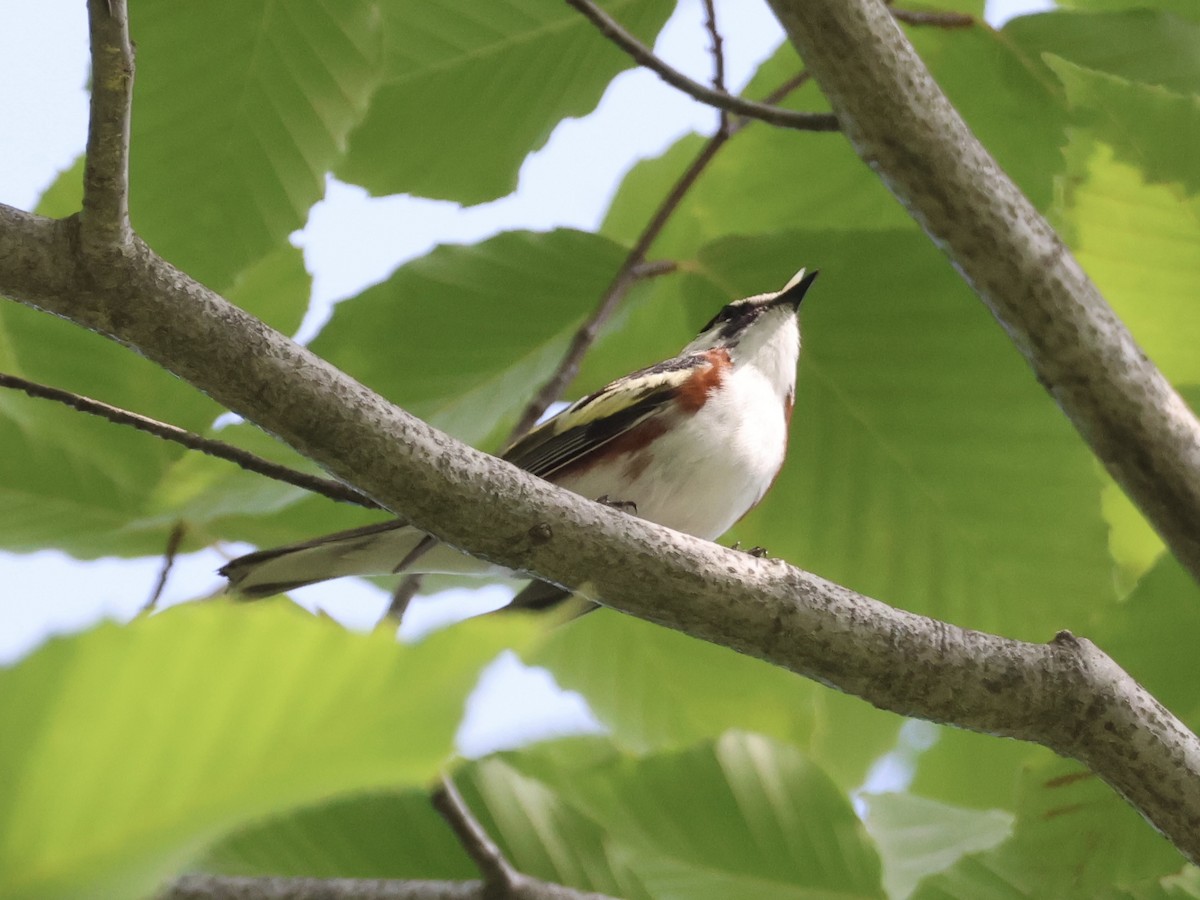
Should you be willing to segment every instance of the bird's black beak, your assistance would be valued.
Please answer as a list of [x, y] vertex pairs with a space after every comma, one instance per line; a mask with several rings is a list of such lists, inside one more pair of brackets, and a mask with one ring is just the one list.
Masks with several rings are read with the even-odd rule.
[[809, 273], [802, 272], [781, 290], [771, 302], [770, 306], [789, 305], [798, 310], [803, 299], [808, 290], [819, 274], [819, 270], [814, 270]]

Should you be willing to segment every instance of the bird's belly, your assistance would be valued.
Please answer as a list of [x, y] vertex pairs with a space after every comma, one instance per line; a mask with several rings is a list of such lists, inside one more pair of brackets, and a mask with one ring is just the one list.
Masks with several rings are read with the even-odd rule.
[[712, 540], [720, 536], [760, 500], [782, 465], [786, 444], [786, 423], [781, 402], [768, 393], [727, 391], [720, 399], [710, 399], [695, 415], [683, 420], [648, 447], [605, 460], [590, 469], [563, 479], [559, 484], [593, 500], [606, 495], [610, 500], [635, 503], [638, 516], [685, 533]]

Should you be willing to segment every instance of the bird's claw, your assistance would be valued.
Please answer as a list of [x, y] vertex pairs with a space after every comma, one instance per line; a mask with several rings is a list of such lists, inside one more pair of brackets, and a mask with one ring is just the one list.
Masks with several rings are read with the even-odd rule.
[[759, 559], [767, 558], [769, 554], [768, 550], [761, 546], [756, 546], [743, 550], [739, 540], [732, 545], [731, 549], [745, 553]]
[[635, 502], [610, 499], [609, 495], [605, 494], [597, 498], [595, 502], [621, 511], [631, 515], [637, 515], [637, 506]]

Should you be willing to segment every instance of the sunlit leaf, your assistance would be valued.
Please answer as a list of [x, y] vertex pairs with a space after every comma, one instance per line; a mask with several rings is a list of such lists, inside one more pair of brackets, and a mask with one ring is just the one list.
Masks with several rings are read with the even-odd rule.
[[[1093, 11], [1097, 13], [1129, 11], [1133, 14], [1151, 11], [1161, 11], [1173, 15], [1163, 20], [1168, 27], [1174, 24], [1186, 24], [1185, 19], [1200, 22], [1200, 10], [1192, 0], [1058, 0], [1058, 6], [1080, 10]], [[1129, 53], [1130, 57], [1151, 57], [1162, 54], [1165, 48], [1171, 45], [1170, 36], [1164, 31], [1162, 35], [1164, 42], [1157, 45], [1143, 44], [1135, 41], [1129, 46], [1137, 52]], [[1085, 29], [1089, 27], [1084, 16], [1076, 19], [1076, 29]], [[1179, 48], [1186, 52], [1189, 48], [1187, 38], [1179, 42]], [[1095, 15], [1090, 18], [1103, 23], [1101, 16]], [[1142, 60], [1154, 66], [1154, 60]], [[1106, 24], [1099, 24], [1100, 29], [1107, 28]]]
[[1048, 763], [1053, 757], [1052, 752], [1041, 746], [1020, 741], [998, 739], [994, 736], [947, 727], [938, 727], [936, 742], [917, 757], [915, 774], [910, 788], [914, 793], [926, 798], [981, 810], [994, 809], [1015, 810], [1019, 801], [1020, 787], [1025, 772], [1032, 767]]
[[1104, 783], [1070, 760], [1053, 759], [1024, 773], [1022, 798], [1011, 838], [993, 849], [965, 857], [948, 870], [924, 880], [913, 895], [914, 900], [976, 900], [980, 898], [1087, 898], [1110, 895], [1106, 891], [1177, 873], [1183, 862], [1182, 856]]
[[[6, 459], [0, 487], [0, 546], [12, 550], [29, 550], [51, 546], [85, 558], [108, 554], [131, 555], [161, 553], [173, 523], [187, 517], [184, 509], [164, 505], [161, 498], [188, 490], [175, 479], [179, 470], [202, 463], [182, 447], [125, 426], [109, 423], [44, 400], [32, 400], [6, 390], [0, 397], [0, 454]], [[223, 409], [195, 389], [130, 350], [58, 318], [15, 304], [0, 306], [0, 369], [55, 388], [66, 389], [194, 432], [206, 432]], [[231, 286], [230, 298], [282, 329], [295, 330], [306, 305], [310, 282], [298, 250], [285, 244], [239, 274]], [[236, 472], [230, 463], [211, 464], [217, 472]], [[240, 494], [242, 509], [255, 494]]]
[[413, 646], [399, 646], [388, 635], [358, 636], [282, 603], [245, 606], [210, 604], [177, 608], [129, 626], [106, 625], [72, 638], [54, 640], [0, 676], [0, 769], [9, 788], [0, 795], [0, 892], [6, 897], [79, 897], [86, 890], [93, 896], [135, 896], [185, 864], [205, 842], [242, 821], [339, 792], [424, 783], [449, 756], [463, 703], [481, 668], [503, 647], [528, 636], [528, 623], [496, 620], [463, 627]]
[[1200, 698], [1196, 691], [1200, 668], [1191, 649], [1200, 639], [1200, 588], [1170, 554], [1164, 556], [1141, 580], [1126, 601], [1107, 615], [1089, 636], [1120, 665], [1160, 701], [1194, 728], [1200, 725]]
[[303, 225], [310, 206], [324, 194], [324, 177], [340, 156], [351, 128], [361, 119], [381, 74], [381, 24], [377, 4], [369, 0], [274, 2], [270, 0], [230, 0], [182, 5], [164, 0], [138, 3], [131, 11], [131, 30], [138, 49], [131, 147], [131, 214], [134, 226], [155, 250], [211, 288], [224, 291], [245, 267], [283, 244], [289, 233]]
[[625, 249], [596, 235], [560, 229], [544, 234], [525, 232], [504, 233], [474, 246], [443, 246], [401, 268], [386, 281], [339, 305], [331, 322], [311, 345], [314, 351], [390, 399], [463, 440], [478, 444], [490, 437], [497, 440], [558, 363], [577, 324], [598, 302], [625, 255]]
[[[860, 784], [872, 762], [892, 745], [903, 719], [766, 663], [623, 615], [600, 611], [552, 632], [531, 661], [549, 668], [563, 687], [579, 691], [618, 744], [639, 751], [684, 746], [733, 728], [758, 731], [799, 745], [847, 791]], [[853, 733], [853, 743], [844, 739]]]
[[1200, 189], [1200, 164], [1192, 151], [1200, 139], [1200, 96], [1172, 92], [1162, 87], [1142, 84], [1075, 65], [1060, 57], [1048, 55], [1044, 59], [1063, 84], [1073, 111], [1086, 126], [1091, 137], [1113, 147], [1120, 162], [1138, 167], [1148, 183], [1179, 184], [1189, 196]]
[[1194, 352], [1195, 336], [1200, 333], [1200, 311], [1194, 302], [1200, 283], [1200, 197], [1184, 198], [1177, 186], [1148, 184], [1139, 169], [1117, 160], [1111, 147], [1077, 131], [1068, 150], [1071, 162], [1058, 217], [1075, 255], [1142, 346], [1167, 376], [1178, 383], [1200, 383], [1200, 357]]
[[696, 748], [637, 759], [615, 756], [605, 765], [559, 767], [532, 757], [521, 769], [553, 787], [572, 806], [603, 826], [611, 842], [626, 850], [620, 858], [634, 870], [655, 897], [681, 897], [678, 886], [683, 869], [688, 883], [699, 884], [708, 876], [715, 887], [695, 896], [717, 897], [716, 886], [732, 883], [761, 884], [766, 896], [801, 896], [799, 890], [859, 897], [882, 897], [878, 858], [845, 795], [795, 748], [755, 735], [734, 732]]
[[[372, 100], [368, 115], [352, 135], [348, 155], [336, 171], [341, 179], [364, 186], [374, 194], [409, 193], [473, 204], [505, 195], [515, 189], [518, 168], [526, 155], [542, 145], [563, 117], [584, 115], [593, 109], [610, 80], [633, 62], [566, 3], [537, 0], [493, 0], [485, 5], [468, 0], [435, 3], [391, 3], [382, 5], [386, 33], [384, 81]], [[614, 0], [603, 5], [629, 30], [649, 44], [674, 7], [668, 0]]]
[[477, 878], [479, 873], [444, 821], [433, 809], [427, 790], [411, 790], [351, 794], [257, 821], [223, 838], [192, 865], [194, 871], [243, 875], [345, 878], [409, 878], [461, 880]]
[[876, 843], [883, 861], [884, 881], [889, 898], [905, 898], [921, 879], [950, 867], [964, 855], [988, 850], [1005, 840], [1012, 831], [1013, 815], [997, 810], [982, 811], [947, 805], [911, 794], [885, 793], [866, 796], [868, 811], [865, 821], [866, 828]]

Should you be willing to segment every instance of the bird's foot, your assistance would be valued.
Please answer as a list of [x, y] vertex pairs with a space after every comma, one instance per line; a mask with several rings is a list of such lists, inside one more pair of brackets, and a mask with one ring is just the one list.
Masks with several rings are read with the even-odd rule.
[[759, 559], [766, 558], [769, 556], [768, 550], [761, 546], [756, 546], [743, 550], [740, 540], [731, 545], [731, 549], [745, 553]]
[[629, 501], [613, 500], [606, 494], [596, 498], [595, 502], [613, 508], [631, 515], [637, 516], [637, 506], [635, 502]]

